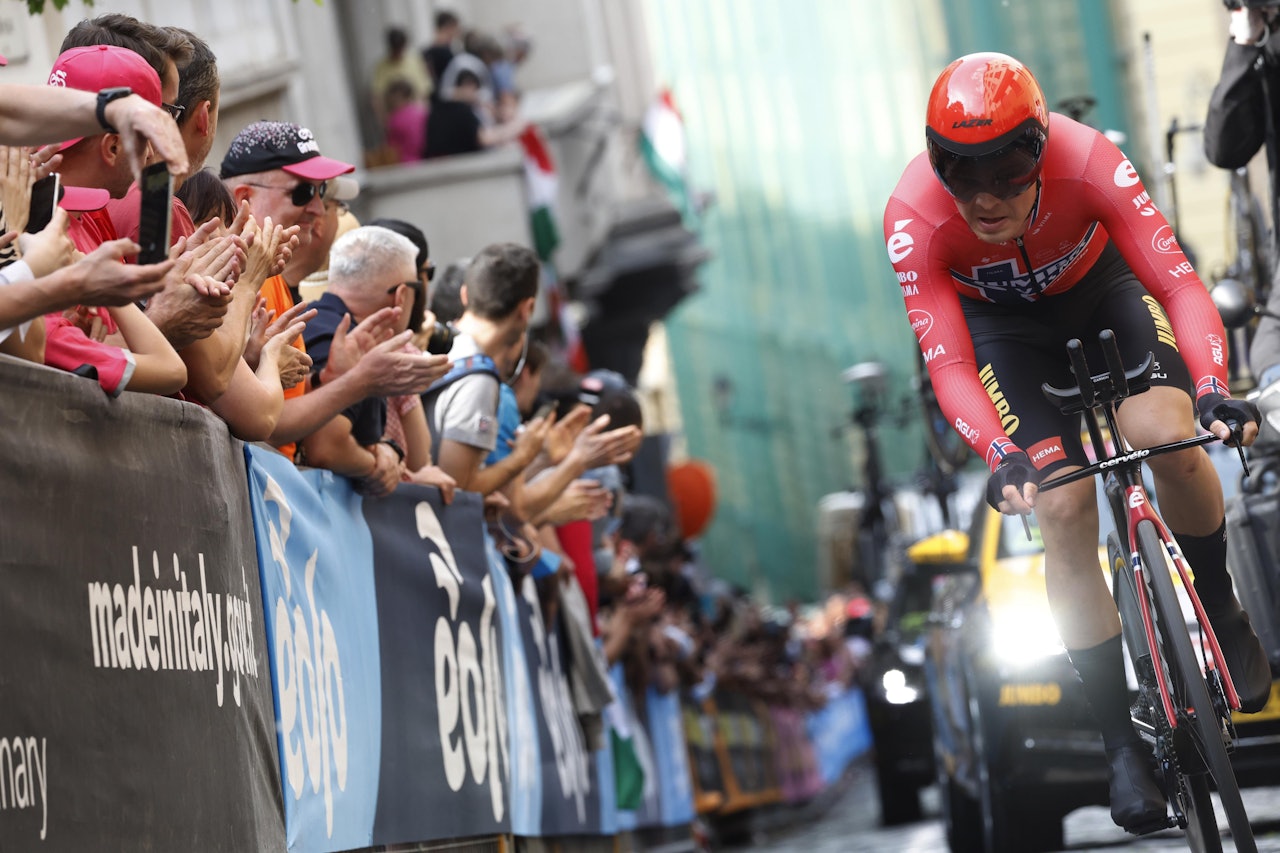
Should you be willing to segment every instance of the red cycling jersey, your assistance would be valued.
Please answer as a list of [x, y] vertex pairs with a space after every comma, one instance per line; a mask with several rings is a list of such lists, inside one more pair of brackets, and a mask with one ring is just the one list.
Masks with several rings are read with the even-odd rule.
[[958, 211], [955, 202], [934, 175], [926, 153], [919, 154], [907, 167], [885, 209], [884, 230], [889, 257], [897, 273], [910, 323], [922, 350], [943, 413], [992, 470], [1009, 453], [1018, 449], [1001, 427], [1000, 416], [979, 379], [974, 351], [958, 295], [1012, 306], [1066, 291], [1077, 283], [1099, 257], [1109, 236], [1143, 285], [1167, 311], [1181, 353], [1195, 382], [1196, 397], [1212, 391], [1227, 396], [1225, 333], [1214, 304], [1125, 155], [1098, 131], [1055, 113], [1044, 155], [1040, 194], [1023, 237], [999, 245], [979, 241]]

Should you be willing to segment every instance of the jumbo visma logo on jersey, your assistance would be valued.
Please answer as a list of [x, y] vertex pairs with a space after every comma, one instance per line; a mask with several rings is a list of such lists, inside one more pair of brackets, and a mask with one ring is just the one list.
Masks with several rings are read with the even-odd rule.
[[1094, 222], [1089, 226], [1081, 240], [1063, 254], [1034, 270], [1034, 276], [1028, 271], [1020, 269], [1019, 259], [1012, 257], [988, 264], [973, 267], [968, 275], [953, 269], [952, 274], [957, 282], [978, 292], [981, 298], [997, 304], [1020, 305], [1035, 301], [1077, 259], [1086, 252], [1098, 227]]

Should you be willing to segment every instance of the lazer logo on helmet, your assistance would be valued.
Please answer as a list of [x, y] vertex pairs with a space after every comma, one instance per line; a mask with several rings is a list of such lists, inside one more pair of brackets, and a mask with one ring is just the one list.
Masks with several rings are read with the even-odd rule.
[[954, 129], [981, 127], [989, 126], [993, 124], [993, 120], [989, 118], [976, 118], [962, 121], [953, 122], [952, 127]]

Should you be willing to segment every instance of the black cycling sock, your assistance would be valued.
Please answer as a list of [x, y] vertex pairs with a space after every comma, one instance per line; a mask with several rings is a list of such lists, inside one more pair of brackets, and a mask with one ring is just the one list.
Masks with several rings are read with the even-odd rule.
[[1068, 651], [1068, 655], [1082, 683], [1088, 702], [1101, 731], [1106, 750], [1141, 742], [1132, 725], [1129, 696], [1122, 654], [1121, 635], [1116, 636], [1093, 647]]
[[1177, 533], [1172, 534], [1193, 572], [1195, 590], [1206, 609], [1212, 610], [1229, 603], [1233, 594], [1232, 580], [1226, 569], [1226, 531], [1225, 519], [1219, 529], [1208, 536], [1194, 536]]

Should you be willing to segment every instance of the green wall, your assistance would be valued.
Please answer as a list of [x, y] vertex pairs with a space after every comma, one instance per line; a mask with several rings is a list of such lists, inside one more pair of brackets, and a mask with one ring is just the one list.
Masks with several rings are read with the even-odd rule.
[[[1105, 127], [1123, 127], [1124, 106], [1114, 92], [1101, 92], [1089, 82], [1115, 73], [1106, 3], [1027, 0], [921, 0], [903, 3], [862, 0], [648, 0], [648, 26], [659, 82], [670, 86], [686, 120], [692, 182], [716, 195], [699, 228], [714, 257], [701, 273], [702, 290], [685, 301], [668, 320], [669, 341], [690, 455], [715, 465], [721, 492], [716, 519], [703, 537], [703, 554], [715, 574], [778, 601], [816, 596], [815, 507], [820, 496], [858, 483], [858, 443], [847, 426], [855, 398], [839, 373], [857, 361], [882, 361], [889, 370], [891, 398], [909, 396], [917, 350], [906, 323], [899, 289], [885, 254], [881, 229], [883, 207], [906, 163], [922, 148], [924, 102], [936, 73], [954, 56], [983, 48], [1045, 58], [1032, 64], [1053, 102], [1067, 95], [1093, 93], [1101, 101], [1095, 117]], [[895, 481], [908, 481], [924, 457], [917, 427], [890, 425], [881, 431], [889, 470]]]

